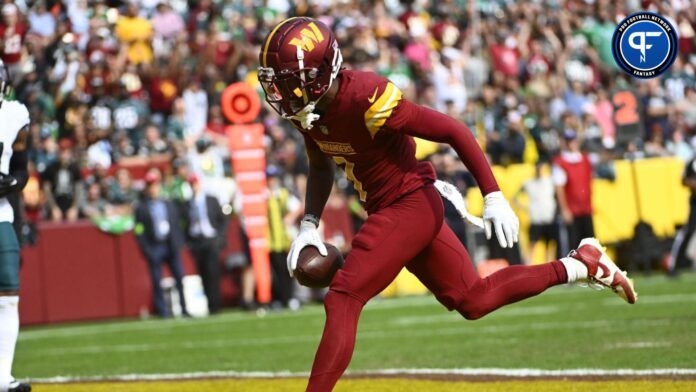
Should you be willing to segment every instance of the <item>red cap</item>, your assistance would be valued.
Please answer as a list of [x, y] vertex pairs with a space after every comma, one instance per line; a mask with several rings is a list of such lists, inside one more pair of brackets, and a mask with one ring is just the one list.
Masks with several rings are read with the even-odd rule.
[[188, 175], [187, 180], [191, 185], [196, 184], [198, 184], [200, 180], [198, 176], [194, 173], [192, 173]]
[[73, 146], [73, 141], [68, 138], [62, 138], [58, 141], [58, 145], [60, 150], [64, 150], [71, 149]]
[[150, 185], [160, 181], [160, 176], [158, 172], [154, 170], [149, 170], [146, 174], [144, 179], [146, 184]]

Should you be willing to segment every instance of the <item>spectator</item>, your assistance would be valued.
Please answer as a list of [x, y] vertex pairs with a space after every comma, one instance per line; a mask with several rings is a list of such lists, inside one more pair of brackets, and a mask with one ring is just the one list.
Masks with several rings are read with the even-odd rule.
[[159, 60], [150, 72], [149, 85], [148, 89], [150, 102], [150, 109], [153, 114], [153, 122], [160, 124], [164, 124], [164, 120], [171, 114], [173, 104], [177, 98], [179, 91], [176, 79], [177, 73], [176, 68], [178, 64], [174, 57], [169, 64], [163, 60]]
[[561, 214], [568, 233], [568, 243], [563, 243], [563, 248], [577, 246], [581, 239], [594, 236], [594, 231], [592, 215], [592, 166], [587, 155], [580, 150], [580, 142], [575, 132], [567, 129], [564, 134], [564, 147], [561, 153], [554, 158], [552, 171], [553, 181], [555, 185]]
[[432, 76], [432, 80], [437, 96], [437, 103], [436, 108], [441, 111], [445, 111], [445, 103], [450, 101], [456, 114], [463, 112], [466, 102], [467, 97], [464, 80], [464, 63], [462, 54], [457, 50], [453, 48], [445, 48], [441, 57], [441, 62], [435, 63]]
[[527, 263], [534, 263], [534, 252], [537, 245], [540, 241], [544, 244], [547, 253], [543, 259], [548, 260], [555, 259], [556, 255], [552, 246], [552, 242], [558, 249], [559, 243], [559, 230], [556, 220], [557, 213], [555, 189], [554, 184], [550, 176], [544, 174], [545, 165], [541, 162], [537, 162], [535, 166], [535, 173], [533, 178], [525, 182], [513, 200], [519, 205], [518, 200], [519, 195], [523, 193], [527, 195], [528, 200], [527, 204], [527, 208], [530, 220], [528, 253], [527, 258]]
[[689, 205], [689, 215], [686, 223], [677, 234], [672, 247], [672, 252], [669, 265], [669, 274], [674, 275], [681, 269], [685, 269], [692, 265], [693, 261], [693, 257], [686, 253], [690, 241], [696, 229], [696, 159], [692, 159], [686, 165], [682, 179], [682, 184], [688, 188], [690, 192]]
[[179, 203], [189, 201], [193, 196], [193, 191], [190, 182], [187, 180], [193, 176], [195, 176], [198, 180], [198, 176], [190, 173], [187, 160], [183, 158], [175, 158], [172, 163], [173, 175], [166, 179], [167, 180], [163, 185], [163, 194], [169, 199]]
[[183, 268], [181, 260], [181, 248], [184, 242], [183, 234], [180, 228], [177, 210], [173, 203], [162, 199], [160, 195], [161, 184], [160, 186], [161, 174], [157, 169], [150, 169], [145, 178], [146, 185], [142, 198], [137, 204], [135, 210], [136, 225], [134, 231], [140, 249], [148, 264], [153, 292], [155, 310], [158, 315], [164, 318], [171, 318], [171, 313], [166, 304], [163, 291], [161, 287], [162, 265], [167, 264], [174, 278], [179, 297], [183, 317], [189, 317], [187, 310], [183, 285]]
[[79, 47], [83, 49], [89, 40], [90, 36], [89, 31], [89, 15], [91, 11], [88, 7], [88, 0], [74, 0], [68, 2], [67, 15], [71, 25], [71, 29], [80, 39]]
[[273, 299], [283, 306], [289, 306], [293, 295], [293, 281], [287, 272], [287, 258], [291, 243], [291, 239], [288, 227], [294, 226], [301, 209], [300, 201], [283, 186], [279, 177], [280, 171], [274, 166], [269, 166], [267, 170], [268, 192], [268, 213], [270, 258], [272, 270]]
[[204, 193], [197, 177], [193, 175], [189, 177], [189, 182], [193, 191], [193, 196], [187, 205], [185, 217], [189, 242], [189, 248], [197, 266], [198, 272], [201, 278], [208, 305], [209, 313], [214, 314], [220, 311], [221, 305], [220, 282], [220, 252], [226, 245], [224, 233], [226, 216], [222, 213], [222, 208], [217, 199]]
[[95, 219], [104, 217], [110, 215], [112, 212], [106, 199], [103, 194], [101, 185], [95, 181], [86, 183], [86, 192], [83, 192], [84, 200], [81, 200], [79, 207], [81, 217], [89, 219]]
[[153, 58], [153, 54], [151, 46], [152, 34], [152, 23], [148, 20], [139, 16], [139, 9], [135, 2], [130, 2], [126, 7], [126, 13], [117, 22], [115, 28], [116, 37], [121, 41], [125, 48], [129, 62], [133, 64], [148, 64], [152, 62]]
[[206, 93], [201, 88], [200, 81], [194, 79], [184, 91], [183, 94], [185, 133], [186, 137], [190, 139], [198, 139], [205, 128], [207, 123], [208, 105], [208, 101]]
[[659, 123], [654, 123], [652, 129], [650, 133], [650, 137], [647, 141], [644, 146], [646, 157], [664, 157], [670, 155], [669, 151], [665, 148], [664, 139], [664, 132]]
[[677, 157], [681, 159], [685, 162], [688, 162], [693, 156], [693, 151], [691, 147], [684, 139], [684, 132], [680, 130], [675, 130], [672, 135], [672, 139], [667, 142], [667, 149], [669, 152], [669, 154]]
[[58, 155], [58, 160], [48, 166], [42, 176], [43, 188], [47, 203], [49, 217], [55, 221], [75, 221], [78, 217], [78, 202], [81, 196], [81, 179], [79, 167], [73, 158], [73, 154], [72, 143], [66, 139], [60, 141], [60, 151]]
[[1, 57], [9, 72], [16, 81], [18, 76], [23, 74], [20, 72], [22, 53], [25, 36], [27, 32], [27, 26], [21, 22], [19, 12], [15, 4], [7, 3], [2, 6], [2, 23], [0, 26], [0, 43], [2, 47], [2, 53]]
[[52, 14], [47, 9], [44, 1], [39, 1], [34, 4], [28, 16], [29, 26], [30, 26], [29, 33], [35, 33], [40, 37], [42, 41], [50, 42], [56, 31], [56, 22]]
[[179, 34], [183, 32], [185, 27], [181, 16], [172, 9], [171, 5], [166, 2], [159, 2], [156, 7], [156, 11], [152, 18], [152, 23], [155, 36], [164, 40], [175, 40]]
[[166, 141], [161, 136], [158, 126], [154, 124], [150, 124], [145, 127], [144, 137], [140, 142], [140, 146], [138, 150], [138, 154], [144, 156], [154, 158], [166, 158], [169, 151], [169, 147]]
[[509, 160], [508, 163], [522, 163], [524, 158], [526, 143], [525, 137], [523, 131], [522, 117], [520, 113], [516, 111], [511, 111], [508, 115], [508, 135], [504, 143], [504, 151]]
[[615, 140], [615, 126], [613, 121], [614, 113], [614, 108], [612, 103], [609, 99], [607, 91], [604, 89], [599, 89], [597, 95], [597, 99], [594, 106], [594, 117], [596, 121], [600, 126], [603, 145], [613, 147]]
[[143, 134], [143, 128], [147, 120], [149, 113], [147, 108], [141, 99], [131, 95], [126, 84], [121, 82], [119, 89], [118, 101], [113, 109], [114, 129], [128, 137], [128, 141], [133, 149], [137, 148], [140, 144]]
[[115, 178], [110, 178], [107, 182], [107, 198], [108, 202], [116, 206], [120, 206], [129, 209], [137, 201], [138, 193], [134, 187], [130, 172], [126, 168], [121, 168], [116, 171]]
[[175, 42], [179, 35], [183, 33], [185, 28], [183, 20], [181, 16], [173, 10], [171, 6], [166, 2], [159, 2], [156, 7], [156, 11], [152, 18], [152, 25], [154, 32], [153, 46], [156, 57], [163, 57], [173, 49]]
[[170, 115], [166, 125], [166, 139], [173, 143], [179, 143], [184, 141], [186, 129], [185, 116], [185, 104], [182, 98], [176, 98], [172, 104], [172, 114]]
[[242, 254], [243, 258], [241, 268], [241, 277], [240, 281], [241, 289], [241, 298], [238, 305], [243, 309], [248, 310], [254, 310], [257, 306], [255, 295], [256, 281], [252, 264], [249, 239], [246, 233], [246, 229], [242, 225], [239, 232], [241, 247], [242, 245]]
[[207, 135], [204, 135], [195, 142], [195, 151], [192, 151], [189, 155], [189, 162], [193, 173], [203, 180], [210, 179], [219, 179], [224, 177], [224, 165], [221, 156], [215, 148], [213, 144], [212, 138]]

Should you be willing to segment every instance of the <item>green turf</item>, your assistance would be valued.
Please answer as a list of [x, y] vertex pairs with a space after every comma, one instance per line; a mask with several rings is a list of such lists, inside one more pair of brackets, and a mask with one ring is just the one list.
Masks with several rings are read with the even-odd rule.
[[[357, 347], [350, 369], [355, 371], [391, 368], [455, 368], [478, 367], [567, 369], [571, 368], [634, 369], [667, 368], [696, 368], [696, 280], [696, 275], [686, 275], [677, 280], [668, 280], [663, 277], [640, 278], [635, 281], [640, 303], [631, 306], [609, 291], [595, 292], [587, 288], [557, 287], [537, 297], [502, 309], [478, 321], [467, 321], [445, 310], [431, 296], [372, 301], [367, 307], [361, 319]], [[15, 376], [21, 378], [110, 375], [134, 373], [172, 373], [219, 370], [308, 372], [321, 334], [324, 318], [322, 306], [309, 306], [298, 312], [269, 313], [263, 319], [249, 313], [231, 312], [205, 319], [132, 321], [26, 328], [21, 332], [16, 355]]]

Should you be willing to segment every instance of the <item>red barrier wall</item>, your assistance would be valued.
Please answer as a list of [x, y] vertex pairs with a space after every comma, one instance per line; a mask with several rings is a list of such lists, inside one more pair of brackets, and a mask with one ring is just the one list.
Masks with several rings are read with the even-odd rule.
[[41, 261], [40, 248], [36, 247], [28, 247], [22, 251], [22, 262], [20, 270], [20, 285], [21, 295], [19, 307], [20, 307], [20, 316], [22, 323], [27, 324], [47, 323], [47, 312], [45, 300], [44, 277], [45, 273]]
[[[35, 324], [138, 316], [143, 309], [152, 310], [151, 286], [147, 264], [142, 256], [132, 233], [116, 236], [103, 233], [88, 222], [69, 223], [43, 223], [39, 225], [39, 240], [36, 246], [25, 247], [22, 251], [20, 310], [21, 324]], [[225, 274], [222, 279], [224, 302], [229, 305], [235, 292], [229, 274]], [[228, 234], [230, 238], [228, 249], [239, 249], [238, 223], [233, 221]], [[188, 251], [183, 251], [184, 270], [187, 275], [196, 274], [196, 268]], [[163, 273], [166, 277], [170, 273], [165, 266]]]

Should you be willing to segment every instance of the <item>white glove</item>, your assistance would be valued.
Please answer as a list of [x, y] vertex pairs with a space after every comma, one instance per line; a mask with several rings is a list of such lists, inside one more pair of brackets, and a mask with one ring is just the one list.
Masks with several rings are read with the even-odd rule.
[[290, 276], [293, 277], [293, 273], [297, 266], [298, 257], [302, 249], [308, 246], [312, 246], [316, 247], [322, 256], [327, 256], [328, 254], [327, 250], [314, 223], [313, 222], [302, 220], [300, 226], [299, 234], [292, 243], [287, 259], [287, 266]]
[[486, 195], [484, 199], [483, 217], [485, 229], [486, 238], [490, 239], [492, 235], [492, 228], [495, 229], [496, 236], [502, 248], [512, 248], [514, 243], [518, 242], [519, 226], [519, 220], [507, 201], [501, 192], [497, 191]]

